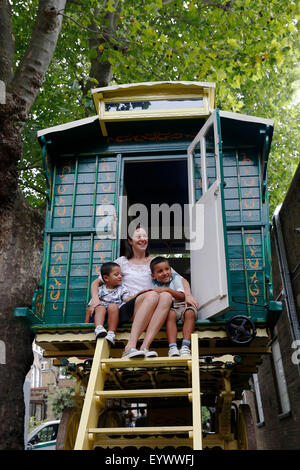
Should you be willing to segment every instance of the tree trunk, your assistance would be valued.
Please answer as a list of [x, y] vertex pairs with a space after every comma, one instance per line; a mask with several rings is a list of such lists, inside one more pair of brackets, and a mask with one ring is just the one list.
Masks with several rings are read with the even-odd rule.
[[[5, 345], [5, 361], [0, 356], [0, 450], [13, 450], [24, 449], [24, 407], [23, 386], [25, 378], [33, 361], [32, 348], [33, 335], [27, 326], [14, 318], [13, 314], [16, 307], [31, 306], [33, 293], [40, 281], [42, 242], [41, 231], [44, 225], [44, 214], [29, 206], [18, 188], [18, 178], [17, 165], [22, 153], [22, 125], [28, 118], [29, 111], [38, 93], [55, 50], [62, 23], [62, 16], [67, 0], [40, 0], [36, 23], [27, 49], [14, 75], [12, 70], [14, 42], [12, 33], [10, 3], [6, 0], [0, 1], [0, 60], [1, 72], [0, 77], [5, 83], [7, 92], [5, 105], [0, 105], [0, 290], [0, 347]], [[111, 75], [111, 66], [109, 62], [103, 62], [99, 49], [99, 55], [92, 65], [91, 77], [98, 79], [99, 85], [108, 85]], [[108, 25], [106, 40], [114, 33], [116, 14], [107, 14]], [[91, 47], [97, 47], [98, 39], [94, 38], [90, 42]]]
[[4, 0], [0, 2], [0, 78], [5, 84], [9, 83], [13, 76], [13, 66], [14, 44], [14, 38], [12, 30], [11, 13], [11, 7], [8, 0]]
[[[91, 58], [91, 66], [89, 74], [89, 79], [93, 79], [93, 81], [87, 80], [87, 82], [83, 89], [83, 96], [87, 95], [90, 88], [95, 87], [94, 79], [97, 81], [97, 87], [104, 87], [108, 85], [112, 78], [112, 64], [107, 60], [103, 60], [101, 48], [100, 50], [99, 47], [106, 42], [109, 42], [110, 38], [113, 34], [116, 28], [116, 23], [118, 16], [118, 11], [113, 12], [108, 12], [104, 20], [103, 30], [100, 35], [90, 33], [89, 38], [89, 49], [95, 49], [97, 54], [95, 58]], [[114, 7], [117, 11], [119, 0], [115, 0]], [[91, 27], [95, 30], [97, 29], [97, 23], [92, 23]]]
[[18, 68], [12, 80], [8, 85], [8, 90], [23, 100], [23, 105], [20, 109], [20, 117], [24, 116], [23, 120], [27, 119], [29, 111], [39, 91], [54, 53], [62, 24], [62, 16], [60, 13], [64, 11], [66, 0], [40, 0], [35, 26], [31, 36], [31, 40]]
[[13, 316], [15, 307], [31, 305], [32, 295], [39, 283], [40, 275], [42, 240], [41, 230], [44, 223], [44, 216], [43, 211], [38, 211], [29, 206], [22, 194], [18, 190], [11, 203], [0, 209], [0, 296], [1, 300], [0, 311], [0, 338], [5, 346], [5, 357], [4, 364], [0, 364], [0, 450], [7, 450], [24, 449], [24, 407], [23, 386], [25, 378], [33, 361], [32, 347], [33, 335], [27, 326]]

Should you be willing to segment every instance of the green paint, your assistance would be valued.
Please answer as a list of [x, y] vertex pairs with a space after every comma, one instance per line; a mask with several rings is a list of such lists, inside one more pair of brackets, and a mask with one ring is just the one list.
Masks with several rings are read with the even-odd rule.
[[98, 178], [99, 162], [99, 157], [100, 156], [96, 155], [95, 171], [95, 175], [94, 184], [95, 184], [93, 200], [93, 215], [92, 226], [95, 227], [96, 208], [97, 187]]
[[47, 244], [47, 258], [45, 272], [45, 278], [43, 296], [43, 300], [41, 316], [42, 318], [44, 317], [45, 309], [46, 299], [48, 284], [48, 277], [50, 258], [50, 245], [51, 237], [52, 236], [48, 235]]
[[[86, 305], [90, 297], [90, 286], [93, 278], [97, 276], [96, 270], [103, 262], [118, 257], [120, 248], [119, 231], [119, 221], [117, 221], [117, 240], [103, 240], [102, 260], [95, 248], [96, 242], [97, 206], [105, 196], [116, 207], [116, 214], [120, 213], [120, 197], [123, 193], [123, 181], [124, 163], [131, 159], [150, 161], [158, 158], [169, 159], [182, 158], [192, 138], [182, 138], [172, 141], [136, 140], [129, 134], [123, 143], [108, 139], [95, 147], [93, 151], [77, 153], [69, 140], [70, 153], [56, 156], [57, 165], [47, 169], [51, 188], [50, 199], [45, 226], [43, 261], [41, 284], [40, 290], [36, 291], [34, 300], [43, 287], [42, 318], [46, 328], [92, 328], [84, 323]], [[251, 273], [247, 265], [247, 247], [244, 239], [250, 231], [255, 240], [255, 244], [260, 264], [257, 274], [258, 283], [261, 293], [257, 298], [258, 304], [265, 304], [267, 296], [267, 286], [271, 277], [271, 258], [269, 240], [268, 209], [267, 192], [265, 201], [261, 182], [266, 180], [266, 165], [270, 144], [269, 129], [263, 137], [265, 141], [265, 147], [259, 160], [257, 150], [252, 146], [235, 145], [233, 136], [231, 142], [226, 141], [226, 147], [222, 146], [220, 117], [217, 111], [217, 126], [219, 137], [218, 148], [220, 156], [221, 181], [226, 182], [226, 186], [221, 185], [224, 238], [230, 298], [234, 297], [246, 303], [232, 303], [234, 310], [223, 315], [213, 322], [196, 322], [202, 326], [222, 325], [234, 314], [250, 314], [257, 323], [265, 321], [267, 312], [264, 307], [252, 305], [249, 292], [249, 282]], [[51, 273], [51, 250], [60, 236], [66, 250], [59, 265], [61, 269], [57, 281], [61, 283], [61, 292], [64, 288], [63, 299], [59, 298], [56, 304], [57, 310], [52, 309], [54, 302], [50, 297], [49, 285], [55, 278]], [[61, 181], [64, 202], [60, 207], [66, 211], [64, 217], [56, 217], [55, 210], [58, 205], [57, 177], [67, 158], [72, 161], [68, 181]], [[245, 182], [249, 182], [254, 177], [254, 184], [252, 193], [254, 204], [252, 219], [243, 206], [249, 190]], [[195, 194], [197, 201], [201, 194], [199, 179], [200, 159], [198, 149], [194, 156]], [[216, 176], [215, 160], [208, 142], [207, 173], [211, 185]], [[28, 317], [34, 329], [40, 329], [39, 320], [28, 312], [22, 316]], [[244, 152], [253, 162], [249, 165], [239, 160], [239, 153]], [[178, 123], [170, 121], [170, 127], [178, 128]], [[105, 158], [105, 171], [101, 170], [102, 158]], [[45, 159], [46, 142], [43, 143], [42, 152]], [[107, 183], [111, 183], [111, 189], [107, 191]], [[248, 176], [244, 176], [245, 167], [248, 171]], [[183, 123], [187, 129], [189, 122]], [[203, 123], [199, 121], [199, 129]]]
[[53, 177], [51, 193], [51, 201], [50, 218], [50, 226], [52, 229], [53, 224], [54, 210], [54, 203], [55, 193], [56, 175], [56, 164], [54, 167], [53, 173]]
[[228, 248], [227, 226], [226, 221], [225, 201], [224, 194], [224, 176], [223, 157], [222, 140], [221, 129], [221, 125], [219, 111], [217, 108], [216, 113], [217, 124], [218, 140], [218, 145], [220, 168], [220, 175], [221, 179], [220, 184], [221, 197], [223, 220], [224, 246], [225, 246], [226, 269], [227, 273], [227, 286], [228, 290], [229, 306], [233, 308], [232, 295], [232, 291], [230, 275]]
[[93, 255], [94, 238], [94, 234], [92, 232], [91, 235], [90, 248], [89, 261], [88, 280], [87, 284], [86, 301], [86, 305], [89, 301], [90, 297], [90, 290], [92, 273]]
[[62, 317], [62, 322], [65, 322], [66, 312], [67, 303], [69, 292], [69, 284], [70, 270], [70, 266], [72, 251], [72, 234], [69, 235], [68, 252], [67, 267], [66, 276], [66, 280], [64, 292], [63, 310], [62, 314], [63, 318]]
[[73, 196], [72, 201], [71, 220], [71, 228], [73, 228], [74, 223], [75, 205], [76, 197], [76, 193], [78, 178], [78, 158], [76, 159], [75, 168], [75, 173], [73, 187]]
[[245, 234], [244, 227], [242, 227], [241, 232], [242, 239], [243, 253], [243, 261], [245, 277], [245, 284], [247, 303], [247, 310], [249, 317], [250, 315], [250, 310], [249, 287], [248, 279], [247, 264], [246, 258], [245, 239]]

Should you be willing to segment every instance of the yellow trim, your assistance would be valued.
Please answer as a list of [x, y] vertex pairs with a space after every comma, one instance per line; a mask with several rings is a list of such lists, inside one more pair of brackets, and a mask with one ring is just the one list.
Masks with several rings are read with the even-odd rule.
[[154, 92], [156, 93], [145, 93], [143, 90], [138, 93], [130, 94], [124, 92], [113, 95], [111, 94], [107, 96], [102, 96], [101, 101], [108, 102], [133, 101], [150, 100], [150, 101], [166, 99], [189, 99], [189, 98], [193, 99], [206, 97], [210, 96], [207, 90], [201, 90], [197, 89], [195, 93], [183, 93], [180, 91], [170, 93], [164, 91], [160, 93]]
[[[101, 88], [101, 92], [94, 90], [92, 94], [96, 110], [99, 116], [100, 124], [103, 136], [107, 136], [108, 134], [105, 123], [110, 122], [121, 122], [130, 120], [143, 121], [153, 119], [162, 120], [160, 119], [196, 118], [200, 116], [208, 117], [211, 110], [215, 108], [215, 89], [214, 84], [206, 84], [173, 82], [159, 83], [146, 83], [126, 85], [122, 85], [115, 87], [108, 87], [107, 90]], [[203, 106], [197, 106], [190, 108], [182, 108], [170, 109], [170, 108], [154, 110], [116, 111], [105, 111], [105, 103], [109, 102], [112, 103], [122, 101], [128, 102], [132, 101], [149, 100], [154, 101], [166, 99], [169, 100], [179, 99], [203, 99]]]
[[[146, 94], [134, 95], [130, 95], [111, 97], [103, 98], [100, 102], [107, 103], [129, 102], [150, 101], [173, 100], [178, 100], [199, 99], [203, 99], [203, 101], [207, 100], [209, 103], [209, 94], [205, 92], [203, 93], [198, 93], [190, 94], [192, 93], [184, 94], [180, 93], [174, 94], [170, 94], [166, 93], [145, 95]], [[124, 113], [128, 111], [126, 111], [119, 111]], [[105, 111], [111, 113], [111, 111]]]
[[106, 122], [111, 121], [138, 120], [147, 120], [155, 118], [157, 119], [174, 118], [182, 118], [189, 117], [189, 118], [209, 115], [209, 111], [207, 106], [201, 108], [194, 107], [192, 108], [178, 108], [170, 110], [171, 109], [161, 109], [149, 112], [143, 111], [129, 111], [109, 112], [105, 112], [102, 119]]
[[[106, 121], [136, 119], [151, 119], [157, 117], [175, 117], [188, 116], [209, 115], [210, 102], [209, 97], [206, 93], [196, 94], [169, 94], [163, 93], [159, 95], [142, 95], [120, 96], [104, 98], [100, 103], [100, 118]], [[169, 108], [164, 109], [164, 108], [154, 110], [114, 111], [105, 111], [105, 103], [130, 102], [134, 102], [142, 100], [156, 101], [165, 100], [174, 100], [179, 98], [182, 99], [203, 99], [203, 106], [196, 106], [188, 108], [180, 107], [171, 109]]]
[[100, 399], [115, 398], [128, 398], [137, 397], [141, 398], [156, 397], [161, 397], [188, 396], [192, 392], [192, 388], [177, 388], [173, 389], [169, 388], [167, 389], [146, 389], [124, 390], [120, 390], [96, 391], [95, 394]]
[[164, 426], [160, 427], [135, 427], [105, 428], [89, 428], [89, 434], [118, 434], [116, 435], [123, 434], [169, 434], [167, 433], [174, 434], [179, 434], [187, 432], [188, 433], [194, 430], [191, 426]]
[[[171, 367], [180, 366], [186, 366], [188, 361], [191, 358], [183, 357], [155, 357], [151, 358], [147, 358], [142, 364], [142, 368], [161, 366], [173, 366]], [[141, 359], [108, 358], [110, 359], [105, 359], [100, 362], [104, 365], [109, 369], [118, 368], [137, 367], [141, 365]]]
[[94, 397], [95, 390], [100, 390], [104, 388], [105, 378], [105, 373], [100, 368], [101, 359], [109, 356], [109, 348], [107, 342], [103, 339], [98, 339], [96, 346], [95, 353], [91, 370], [87, 389], [85, 397], [84, 404], [80, 421], [74, 450], [87, 450], [92, 449], [93, 445], [88, 438], [88, 429], [96, 427], [98, 422], [99, 406]]
[[183, 82], [151, 82], [149, 83], [142, 83], [122, 85], [92, 90], [92, 95], [95, 103], [100, 100], [104, 99], [105, 100], [114, 98], [118, 99], [123, 98], [136, 98], [141, 96], [146, 97], [155, 97], [157, 98], [161, 96], [193, 96], [195, 97], [205, 95], [209, 97], [209, 103], [211, 108], [215, 107], [215, 83]]

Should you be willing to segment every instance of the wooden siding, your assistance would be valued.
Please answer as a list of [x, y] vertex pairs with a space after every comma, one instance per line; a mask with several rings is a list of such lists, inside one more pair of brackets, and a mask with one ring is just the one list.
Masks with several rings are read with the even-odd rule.
[[90, 283], [100, 272], [101, 264], [113, 258], [114, 240], [97, 238], [97, 225], [101, 220], [98, 206], [116, 203], [117, 158], [111, 157], [103, 157], [96, 155], [86, 158], [78, 157], [72, 160], [60, 160], [54, 168], [54, 175], [51, 202], [47, 216], [45, 231], [46, 237], [44, 263], [44, 284], [37, 297], [35, 314], [48, 324], [59, 323], [84, 323], [86, 307], [90, 297]]
[[[96, 235], [96, 228], [101, 219], [97, 207], [107, 204], [116, 204], [119, 190], [118, 161], [117, 156], [106, 157], [96, 154], [87, 156], [79, 156], [67, 159], [61, 158], [53, 169], [51, 194], [45, 229], [45, 243], [41, 286], [34, 298], [34, 314], [47, 324], [62, 323], [80, 323], [84, 321], [86, 307], [90, 297], [90, 283], [99, 273], [102, 264], [116, 256], [116, 241], [107, 239], [101, 241]], [[224, 193], [228, 243], [228, 260], [233, 296], [236, 306], [235, 310], [219, 317], [221, 321], [235, 314], [248, 314], [255, 320], [264, 320], [267, 312], [263, 305], [267, 303], [266, 280], [269, 269], [266, 253], [268, 230], [266, 230], [265, 209], [261, 202], [260, 191], [259, 156], [254, 148], [234, 149], [223, 150]], [[208, 186], [217, 178], [213, 150], [207, 147], [207, 164]], [[196, 152], [194, 160], [195, 164], [195, 186], [196, 200], [201, 196], [200, 154]]]
[[[219, 317], [220, 320], [228, 318], [235, 314], [249, 315], [255, 320], [264, 320], [266, 313], [264, 306], [267, 301], [266, 294], [266, 280], [269, 270], [265, 253], [267, 243], [265, 225], [269, 222], [264, 219], [266, 211], [262, 205], [260, 191], [260, 166], [259, 157], [255, 148], [223, 149], [223, 161], [225, 212], [227, 229], [228, 253], [230, 276], [232, 291], [232, 295], [235, 305], [235, 310]], [[195, 196], [198, 201], [202, 194], [202, 186], [200, 166], [200, 154], [196, 153], [194, 158], [195, 178]], [[212, 184], [216, 177], [214, 157], [212, 149], [207, 148], [207, 165], [208, 187]]]

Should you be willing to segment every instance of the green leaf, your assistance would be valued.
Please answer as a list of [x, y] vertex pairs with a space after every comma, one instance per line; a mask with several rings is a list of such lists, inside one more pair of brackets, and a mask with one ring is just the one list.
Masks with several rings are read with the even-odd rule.
[[107, 9], [107, 11], [112, 12], [116, 11], [115, 5], [115, 1], [113, 0], [108, 0]]
[[97, 57], [97, 53], [96, 49], [92, 48], [94, 49], [90, 49], [88, 52], [88, 57], [91, 59], [95, 59]]
[[233, 79], [231, 83], [232, 87], [236, 89], [239, 88], [240, 88], [241, 84], [241, 76], [239, 75], [235, 75], [233, 78]]
[[[293, 83], [297, 78], [297, 70], [299, 62], [299, 45], [296, 2], [284, 2], [280, 0], [238, 0], [232, 3], [231, 13], [217, 7], [218, 2], [212, 7], [196, 0], [164, 2], [160, 0], [143, 1], [119, 0], [117, 13], [114, 1], [89, 0], [87, 8], [84, 2], [70, 2], [67, 13], [74, 21], [64, 17], [61, 35], [40, 92], [30, 111], [30, 119], [24, 126], [24, 149], [21, 161], [23, 166], [41, 158], [39, 145], [36, 139], [37, 130], [85, 117], [94, 112], [82, 93], [85, 84], [99, 83], [102, 77], [96, 76], [90, 77], [91, 60], [98, 58], [99, 71], [105, 60], [112, 65], [113, 84], [163, 80], [180, 80], [215, 81], [217, 105], [222, 109], [241, 110], [246, 114], [278, 119], [279, 123], [275, 128], [271, 158], [275, 162], [270, 164], [271, 198], [282, 197], [281, 183], [286, 189], [292, 163], [299, 160], [299, 144], [299, 130], [296, 124], [300, 112], [290, 108], [294, 92]], [[38, 0], [18, 0], [11, 3], [13, 28], [15, 39], [15, 71], [22, 59], [30, 42], [38, 9]], [[22, 172], [19, 183], [26, 192], [26, 183], [38, 185], [41, 189], [45, 184], [42, 173]], [[43, 196], [28, 191], [27, 195], [33, 205], [42, 204]], [[95, 28], [104, 35], [100, 37], [90, 31]], [[113, 17], [116, 21], [109, 25], [108, 16]], [[100, 39], [104, 49], [98, 54]], [[287, 169], [287, 177], [283, 176], [283, 168]], [[219, 0], [220, 5], [227, 2]]]
[[236, 49], [239, 47], [239, 43], [237, 39], [229, 38], [231, 39], [227, 39], [228, 44], [232, 47]]

